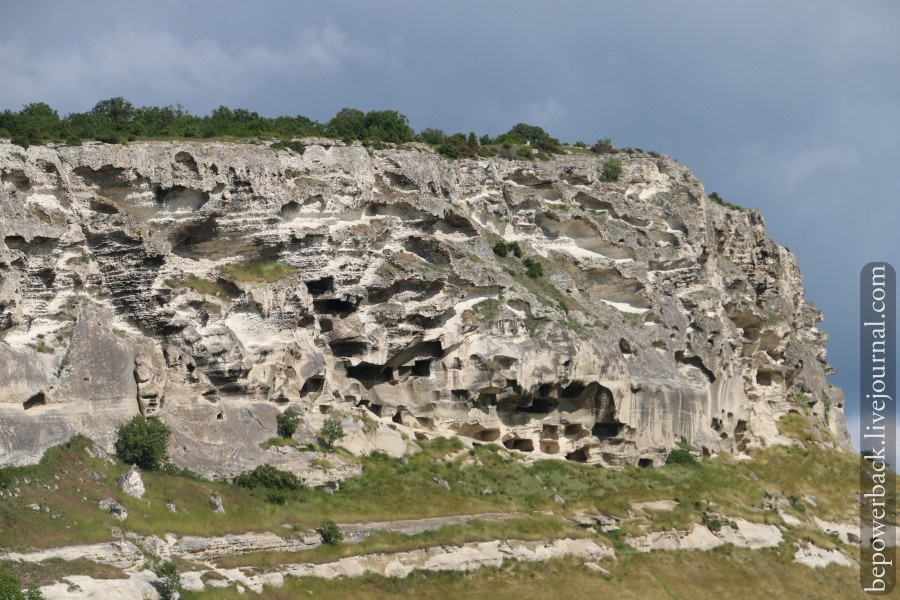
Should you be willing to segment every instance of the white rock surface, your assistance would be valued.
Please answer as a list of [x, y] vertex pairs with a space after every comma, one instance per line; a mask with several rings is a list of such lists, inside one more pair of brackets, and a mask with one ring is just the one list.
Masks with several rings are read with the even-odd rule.
[[59, 559], [67, 561], [73, 561], [81, 558], [104, 564], [111, 565], [123, 569], [130, 569], [143, 563], [144, 558], [139, 548], [129, 541], [119, 541], [86, 545], [77, 545], [20, 553], [12, 553], [0, 554], [0, 560], [19, 561], [35, 563], [51, 559]]
[[40, 589], [46, 600], [158, 600], [162, 598], [153, 583], [159, 579], [151, 572], [147, 571], [133, 574], [127, 579], [96, 579], [86, 576], [66, 576], [64, 582], [42, 587]]
[[144, 498], [145, 490], [140, 470], [136, 465], [132, 465], [126, 474], [119, 478], [118, 483], [119, 488], [125, 493], [135, 498], [140, 499]]
[[794, 561], [812, 568], [823, 568], [831, 564], [835, 564], [846, 567], [853, 567], [854, 563], [843, 554], [837, 550], [827, 550], [811, 544], [805, 547], [799, 548], [795, 551]]
[[726, 543], [745, 548], [757, 549], [777, 546], [783, 539], [781, 531], [777, 526], [754, 523], [738, 518], [729, 519], [736, 527], [722, 526], [715, 534], [703, 525], [695, 525], [691, 531], [678, 531], [652, 532], [641, 536], [625, 538], [626, 543], [643, 553], [658, 550], [707, 550]]
[[[615, 559], [614, 550], [588, 539], [561, 539], [547, 542], [529, 542], [513, 540], [499, 540], [386, 554], [376, 554], [348, 557], [334, 562], [314, 564], [310, 563], [284, 565], [277, 570], [259, 575], [249, 575], [240, 569], [215, 569], [215, 573], [225, 578], [229, 582], [238, 583], [254, 591], [260, 591], [263, 585], [281, 585], [282, 576], [306, 577], [311, 576], [332, 579], [340, 577], [356, 577], [369, 573], [390, 577], [404, 577], [416, 570], [439, 571], [466, 571], [488, 566], [498, 566], [511, 559], [529, 562], [541, 561], [568, 556], [595, 561], [606, 558]], [[182, 574], [182, 584], [199, 591], [203, 572]]]

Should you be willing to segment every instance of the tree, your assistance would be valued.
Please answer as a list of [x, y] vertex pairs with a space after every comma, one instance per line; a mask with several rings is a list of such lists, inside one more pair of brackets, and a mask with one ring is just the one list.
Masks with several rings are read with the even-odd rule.
[[278, 415], [277, 418], [277, 425], [278, 435], [285, 438], [291, 438], [294, 434], [300, 422], [300, 417], [298, 413], [291, 408], [288, 408], [285, 412]]
[[550, 137], [541, 127], [530, 125], [523, 123], [518, 123], [510, 129], [508, 133], [517, 136], [530, 143], [535, 144]]
[[341, 528], [333, 521], [329, 520], [324, 520], [316, 530], [322, 538], [323, 544], [332, 545], [336, 544], [344, 539], [344, 534]]
[[327, 418], [324, 423], [323, 426], [319, 431], [319, 436], [325, 443], [328, 449], [333, 449], [336, 442], [346, 436], [340, 421], [332, 418]]
[[595, 153], [601, 154], [605, 154], [614, 152], [614, 147], [613, 147], [611, 139], [609, 137], [598, 140], [591, 147], [591, 151]]
[[440, 144], [445, 140], [446, 136], [442, 130], [434, 128], [426, 128], [419, 133], [418, 138], [422, 141], [429, 144], [436, 145]]
[[177, 566], [171, 561], [164, 562], [156, 569], [155, 573], [161, 580], [161, 597], [165, 600], [178, 598], [181, 590], [180, 577], [178, 573]]
[[383, 111], [370, 111], [364, 116], [365, 132], [362, 139], [370, 139], [376, 141], [399, 143], [412, 141], [414, 134], [409, 125], [407, 117], [394, 110], [385, 110]]
[[154, 470], [159, 468], [168, 461], [167, 446], [171, 429], [155, 417], [146, 418], [141, 415], [136, 415], [133, 419], [119, 426], [116, 431], [115, 451], [118, 457], [127, 464], [137, 464], [141, 469]]
[[365, 120], [365, 115], [362, 111], [352, 108], [344, 108], [337, 113], [326, 125], [326, 132], [330, 137], [345, 139], [361, 139], [364, 135], [366, 127]]

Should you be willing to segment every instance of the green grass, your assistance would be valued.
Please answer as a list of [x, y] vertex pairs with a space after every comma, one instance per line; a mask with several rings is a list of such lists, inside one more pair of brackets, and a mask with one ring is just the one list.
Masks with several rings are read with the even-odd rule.
[[45, 343], [43, 339], [39, 339], [35, 342], [27, 345], [32, 348], [38, 352], [48, 354], [53, 354], [54, 352], [53, 348], [49, 346]]
[[[818, 508], [799, 501], [788, 511], [801, 519], [821, 518], [840, 521], [854, 514], [858, 475], [858, 456], [825, 450], [813, 443], [755, 451], [753, 461], [733, 461], [728, 455], [702, 460], [698, 466], [640, 469], [630, 466], [615, 470], [564, 461], [539, 461], [530, 466], [502, 456], [497, 446], [487, 445], [466, 451], [449, 464], [439, 458], [464, 448], [458, 440], [444, 439], [423, 443], [423, 451], [408, 458], [408, 465], [381, 454], [358, 458], [364, 473], [345, 481], [332, 497], [317, 489], [294, 492], [283, 506], [265, 502], [265, 495], [223, 482], [205, 480], [182, 473], [144, 472], [147, 502], [134, 499], [118, 491], [115, 481], [127, 468], [118, 462], [114, 466], [86, 454], [84, 437], [71, 442], [49, 450], [38, 466], [0, 468], [0, 489], [21, 488], [21, 496], [0, 502], [0, 545], [12, 550], [111, 540], [110, 527], [123, 527], [142, 534], [169, 532], [181, 535], [217, 535], [250, 531], [284, 531], [283, 524], [299, 530], [312, 529], [327, 518], [342, 523], [430, 517], [484, 512], [596, 509], [625, 518], [632, 503], [665, 498], [676, 502], [675, 510], [658, 512], [646, 521], [626, 524], [626, 532], [639, 534], [638, 525], [645, 524], [649, 530], [686, 529], [703, 519], [702, 513], [708, 510], [757, 522], [781, 523], [776, 513], [763, 508], [772, 496], [803, 498], [807, 493], [816, 496]], [[790, 415], [782, 423], [783, 430], [799, 439], [823, 440], [802, 415]], [[123, 524], [115, 521], [97, 507], [98, 500], [111, 496], [127, 508], [130, 516]], [[209, 496], [214, 493], [221, 495], [226, 514], [214, 514], [209, 508]], [[460, 462], [474, 455], [482, 466], [462, 468]], [[48, 512], [27, 509], [33, 501], [50, 508]], [[448, 481], [450, 491], [432, 482], [435, 477]], [[179, 512], [171, 514], [165, 505], [173, 501]], [[553, 499], [557, 494], [565, 500], [564, 509]], [[481, 495], [486, 486], [494, 491], [490, 496]], [[87, 471], [100, 475], [96, 482]]]
[[23, 586], [27, 587], [32, 585], [43, 586], [63, 581], [64, 577], [75, 573], [92, 577], [96, 579], [123, 579], [127, 577], [123, 571], [115, 567], [101, 564], [85, 559], [80, 559], [69, 561], [58, 559], [50, 559], [35, 563], [12, 561], [0, 561], [0, 573], [10, 573], [19, 578]]
[[396, 598], [415, 598], [423, 600], [521, 600], [525, 598], [564, 598], [568, 600], [595, 600], [599, 598], [615, 598], [625, 600], [719, 600], [723, 598], [739, 598], [743, 600], [770, 600], [774, 598], [815, 598], [821, 600], [845, 600], [868, 597], [860, 590], [855, 570], [833, 566], [815, 570], [792, 562], [784, 549], [759, 551], [737, 549], [727, 545], [711, 551], [635, 553], [615, 561], [604, 561], [603, 566], [610, 571], [609, 575], [593, 572], [583, 566], [583, 561], [575, 558], [557, 559], [540, 563], [509, 562], [500, 567], [485, 567], [472, 572], [416, 572], [403, 579], [370, 575], [333, 580], [285, 577], [284, 587], [265, 587], [261, 595], [249, 593], [239, 594], [234, 588], [209, 590], [203, 593], [185, 593], [184, 600], [256, 598], [283, 600], [308, 597], [323, 600], [384, 600]]
[[217, 282], [197, 276], [193, 274], [187, 274], [184, 278], [170, 279], [165, 280], [165, 285], [173, 289], [182, 288], [186, 288], [191, 289], [201, 294], [219, 297], [227, 300], [229, 297], [225, 291]]
[[485, 320], [488, 321], [494, 320], [499, 315], [503, 305], [503, 298], [488, 298], [476, 304], [470, 309], [465, 312], [470, 313], [479, 321]]
[[267, 449], [271, 447], [298, 447], [299, 443], [295, 440], [291, 438], [277, 437], [273, 437], [260, 444], [261, 449]]
[[221, 272], [228, 275], [236, 282], [268, 282], [270, 283], [280, 281], [290, 276], [295, 273], [296, 269], [287, 265], [274, 262], [244, 262], [226, 265], [220, 268]]

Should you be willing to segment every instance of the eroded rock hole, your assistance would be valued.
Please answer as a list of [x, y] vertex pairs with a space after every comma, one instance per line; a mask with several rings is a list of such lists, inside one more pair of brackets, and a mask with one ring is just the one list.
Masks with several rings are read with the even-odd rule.
[[47, 404], [47, 399], [44, 392], [38, 392], [26, 400], [23, 404], [24, 409], [28, 410], [36, 406], [43, 406]]
[[524, 413], [535, 414], [548, 414], [558, 407], [558, 401], [551, 398], [543, 398], [537, 397], [532, 399], [529, 405], [519, 407], [519, 410]]
[[14, 188], [16, 192], [23, 193], [28, 193], [31, 189], [31, 182], [23, 170], [20, 169], [2, 170], [2, 178], [4, 183], [9, 182]]
[[458, 435], [471, 438], [483, 442], [494, 442], [498, 440], [501, 434], [499, 429], [493, 428], [489, 428], [477, 423], [469, 423], [459, 426]]
[[599, 439], [619, 438], [625, 426], [620, 423], [596, 423], [592, 429], [592, 434]]
[[182, 151], [177, 153], [174, 158], [175, 162], [190, 171], [199, 174], [199, 169], [196, 161], [190, 153]]
[[300, 390], [300, 396], [304, 397], [312, 393], [316, 393], [321, 392], [324, 386], [324, 377], [316, 376], [317, 377], [312, 377], [306, 380]]
[[565, 459], [575, 462], [583, 463], [587, 462], [589, 456], [589, 452], [587, 448], [580, 448], [566, 454]]
[[589, 434], [588, 430], [580, 424], [566, 424], [564, 431], [564, 436], [568, 438], [575, 439], [579, 439], [585, 437]]
[[319, 314], [326, 314], [343, 317], [352, 313], [356, 310], [356, 306], [347, 300], [333, 299], [315, 299], [313, 302], [314, 311]]
[[533, 452], [534, 448], [534, 444], [533, 440], [524, 438], [513, 438], [503, 442], [503, 444], [507, 449], [520, 451], [523, 452]]
[[558, 441], [554, 440], [541, 440], [539, 443], [540, 451], [547, 454], [556, 454], [560, 452], [560, 447]]
[[347, 341], [334, 341], [329, 343], [333, 355], [337, 357], [350, 357], [365, 354], [368, 350], [368, 346], [365, 342]]
[[334, 278], [331, 276], [327, 276], [316, 280], [304, 282], [309, 292], [312, 296], [319, 296], [324, 294], [334, 292]]
[[649, 468], [653, 467], [653, 460], [649, 458], [639, 458], [637, 464], [638, 468]]
[[364, 387], [369, 388], [376, 384], [389, 382], [393, 377], [393, 369], [385, 366], [362, 361], [356, 365], [350, 365], [346, 367], [347, 376], [360, 382]]

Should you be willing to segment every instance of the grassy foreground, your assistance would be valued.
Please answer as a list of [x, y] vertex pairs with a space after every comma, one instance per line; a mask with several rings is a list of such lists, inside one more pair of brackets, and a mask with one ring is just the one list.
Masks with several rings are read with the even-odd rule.
[[[855, 454], [828, 450], [814, 437], [798, 445], [755, 451], [753, 461], [735, 461], [725, 455], [702, 461], [699, 465], [641, 469], [631, 467], [615, 470], [562, 461], [540, 461], [528, 467], [494, 445], [465, 450], [458, 440], [443, 439], [425, 444], [423, 451], [404, 462], [381, 455], [361, 458], [363, 474], [345, 481], [342, 490], [330, 497], [320, 490], [299, 490], [283, 506], [269, 503], [258, 493], [221, 481], [204, 480], [185, 473], [145, 472], [146, 500], [136, 500], [119, 491], [115, 481], [127, 470], [124, 464], [95, 457], [87, 451], [91, 441], [78, 437], [47, 452], [38, 466], [0, 468], [0, 491], [19, 493], [0, 502], [0, 548], [14, 551], [111, 540], [113, 526], [145, 534], [213, 535], [268, 530], [285, 534], [285, 524], [297, 531], [314, 527], [326, 518], [340, 523], [378, 521], [498, 511], [553, 511], [560, 515], [576, 509], [598, 510], [624, 518], [634, 502], [667, 499], [676, 502], [676, 509], [627, 521], [624, 533], [687, 528], [702, 521], [704, 511], [780, 525], [782, 521], [771, 505], [780, 499], [783, 510], [808, 523], [814, 515], [826, 520], [841, 521], [854, 514], [859, 462]], [[110, 496], [128, 508], [129, 518], [120, 524], [98, 508], [97, 501]], [[783, 421], [783, 429], [797, 439], [808, 437], [805, 420], [797, 414]], [[210, 510], [209, 499], [214, 492], [221, 496], [226, 512], [222, 516]], [[179, 512], [169, 512], [165, 503], [174, 502]], [[449, 490], [435, 483], [436, 478], [449, 482]]]
[[[493, 444], [467, 450], [458, 440], [442, 439], [424, 443], [422, 451], [404, 462], [381, 454], [359, 458], [364, 473], [347, 480], [333, 496], [309, 488], [290, 493], [282, 506], [265, 501], [265, 494], [220, 481], [203, 480], [184, 471], [144, 472], [146, 500], [136, 500], [122, 493], [115, 483], [128, 467], [95, 451], [90, 441], [80, 436], [49, 450], [37, 466], [0, 468], [0, 553], [114, 540], [125, 530], [143, 534], [214, 535], [269, 530], [286, 537], [303, 534], [328, 518], [341, 524], [491, 512], [520, 512], [521, 517], [501, 522], [473, 521], [411, 536], [387, 532], [375, 533], [360, 544], [341, 544], [298, 553], [263, 552], [219, 558], [217, 566], [264, 569], [291, 562], [327, 562], [351, 555], [405, 550], [494, 539], [542, 539], [588, 536], [615, 546], [618, 562], [605, 565], [611, 576], [598, 575], [575, 561], [554, 561], [550, 566], [518, 564], [466, 574], [417, 574], [400, 581], [371, 577], [335, 582], [288, 579], [285, 588], [266, 590], [265, 598], [291, 598], [312, 589], [315, 597], [383, 598], [403, 593], [416, 597], [515, 597], [565, 589], [571, 599], [607, 593], [623, 598], [718, 598], [728, 590], [738, 597], [850, 598], [855, 589], [855, 571], [835, 567], [814, 570], [792, 563], [795, 544], [811, 543], [855, 557], [856, 550], [817, 528], [813, 517], [842, 522], [855, 513], [859, 459], [855, 454], [837, 451], [800, 415], [789, 415], [780, 426], [797, 444], [754, 451], [752, 460], [736, 460], [725, 454], [690, 465], [645, 469], [630, 467], [615, 470], [562, 461], [540, 461], [528, 466]], [[799, 519], [800, 525], [784, 528], [785, 540], [777, 550], [743, 551], [727, 546], [708, 553], [682, 552], [639, 554], [622, 542], [624, 536], [710, 524], [735, 517], [785, 526], [776, 508]], [[4, 562], [0, 570], [43, 584], [68, 574], [116, 575], [99, 565], [68, 563], [38, 567]], [[621, 531], [610, 535], [579, 528], [564, 518], [576, 510], [601, 511], [624, 519]], [[98, 507], [98, 500], [111, 497], [128, 508], [129, 518], [119, 523]], [[633, 504], [653, 500], [672, 500], [674, 510], [634, 512]], [[213, 493], [221, 496], [226, 514], [215, 514], [208, 500]], [[215, 595], [188, 596], [228, 598], [229, 591], [215, 589]], [[181, 571], [198, 567], [178, 560]], [[174, 502], [178, 512], [170, 512], [165, 503]], [[447, 481], [449, 490], [435, 481]]]

